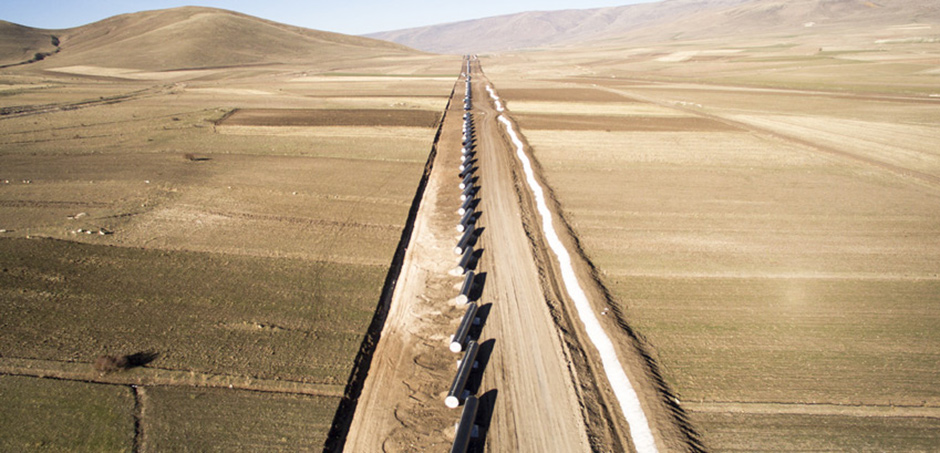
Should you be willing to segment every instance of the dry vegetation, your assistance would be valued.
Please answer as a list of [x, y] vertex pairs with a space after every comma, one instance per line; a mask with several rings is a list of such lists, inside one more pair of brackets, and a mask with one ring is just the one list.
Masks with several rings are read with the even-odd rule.
[[157, 387], [145, 388], [143, 398], [148, 409], [142, 429], [147, 447], [155, 451], [315, 451], [320, 450], [332, 422], [335, 398], [219, 389], [199, 389], [180, 387]]
[[[47, 401], [40, 410], [12, 388], [52, 387], [73, 393], [76, 401], [92, 400], [114, 415], [126, 409], [95, 392], [121, 394], [129, 405], [124, 425], [93, 415], [84, 420], [95, 435], [118, 437], [75, 441], [90, 450], [252, 448], [321, 449], [375, 307], [454, 79], [459, 58], [423, 56], [393, 45], [281, 26], [203, 9], [183, 9], [142, 17], [132, 16], [62, 33], [66, 50], [42, 62], [3, 69], [0, 79], [8, 87], [0, 97], [0, 354], [4, 390], [0, 394], [7, 424], [34, 416], [47, 422], [27, 425], [0, 450], [20, 450], [23, 444], [60, 448], [81, 419], [71, 419], [73, 402]], [[191, 16], [200, 32], [236, 29], [257, 38], [251, 52], [227, 61], [254, 65], [217, 67], [215, 59], [176, 53], [169, 45], [151, 49], [142, 38], [132, 38], [139, 52], [126, 58], [102, 30], [126, 37], [137, 27], [152, 29], [151, 40], [184, 16]], [[259, 64], [297, 46], [304, 47], [309, 65]], [[376, 74], [372, 79], [325, 72], [337, 70]], [[5, 375], [57, 376], [57, 381]], [[153, 55], [178, 57], [174, 67]], [[137, 411], [130, 384], [138, 384]], [[102, 382], [98, 385], [71, 383], [69, 379]], [[217, 387], [213, 390], [192, 389], [191, 385]], [[254, 114], [243, 126], [230, 125]]]
[[[940, 352], [940, 275], [938, 155], [935, 150], [940, 134], [934, 76], [924, 75], [932, 66], [923, 46], [904, 45], [873, 50], [845, 48], [840, 52], [798, 57], [808, 46], [791, 37], [793, 44], [771, 47], [737, 41], [738, 52], [698, 58], [659, 58], [681, 50], [676, 43], [634, 50], [604, 47], [502, 56], [486, 63], [489, 74], [534, 151], [564, 212], [627, 322], [649, 341], [669, 383], [707, 446], [716, 450], [831, 450], [928, 451], [938, 444]], [[732, 44], [711, 41], [683, 43], [686, 57]], [[884, 59], [848, 60], [861, 51]], [[515, 78], [522, 67], [533, 68], [525, 80]]]
[[[0, 71], [0, 389], [0, 449], [172, 450], [221, 448], [320, 449], [371, 317], [460, 59], [423, 55], [389, 44], [298, 29], [205, 9], [186, 8], [145, 16], [126, 16], [56, 34], [63, 50], [34, 63], [14, 65], [59, 47], [46, 31], [24, 30], [0, 22]], [[613, 38], [582, 47], [504, 55], [484, 61], [488, 73], [520, 125], [571, 225], [627, 322], [649, 341], [667, 379], [707, 446], [720, 450], [929, 450], [939, 444], [940, 230], [938, 56], [930, 24], [871, 25], [860, 31], [834, 28], [744, 39], [706, 39], [643, 44]], [[153, 351], [156, 360], [130, 370], [122, 356]]]
[[0, 451], [132, 451], [134, 443], [134, 395], [128, 387], [3, 375], [0, 378], [0, 398], [2, 398], [4, 410], [0, 412]]

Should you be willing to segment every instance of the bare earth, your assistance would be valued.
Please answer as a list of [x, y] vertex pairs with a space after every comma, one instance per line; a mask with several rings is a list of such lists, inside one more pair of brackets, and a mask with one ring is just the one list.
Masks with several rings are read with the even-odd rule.
[[[484, 251], [476, 271], [486, 277], [479, 302], [484, 323], [478, 340], [481, 345], [480, 366], [471, 377], [470, 389], [481, 397], [482, 406], [477, 418], [488, 451], [579, 451], [623, 449], [623, 439], [608, 428], [604, 419], [587, 426], [586, 414], [604, 412], [596, 403], [595, 384], [578, 380], [585, 370], [577, 370], [566, 342], [546, 301], [555, 297], [544, 292], [541, 279], [554, 271], [540, 266], [523, 225], [525, 211], [515, 190], [514, 169], [518, 164], [502, 136], [479, 75], [474, 78], [474, 118], [477, 129], [481, 218], [476, 225], [484, 229], [475, 247]], [[456, 355], [447, 350], [446, 343], [465, 309], [454, 302], [460, 278], [449, 273], [457, 263], [452, 249], [458, 236], [454, 228], [459, 218], [455, 211], [459, 204], [458, 174], [462, 104], [458, 98], [447, 113], [433, 170], [421, 206], [390, 311], [347, 440], [345, 451], [439, 451], [452, 442], [459, 411], [447, 409], [442, 402], [455, 372]], [[472, 446], [483, 449], [479, 438]]]

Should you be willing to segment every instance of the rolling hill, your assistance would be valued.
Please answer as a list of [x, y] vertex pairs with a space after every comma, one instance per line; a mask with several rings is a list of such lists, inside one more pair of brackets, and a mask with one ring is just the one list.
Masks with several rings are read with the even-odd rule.
[[723, 37], [740, 34], [803, 33], [808, 29], [833, 31], [845, 27], [895, 25], [917, 23], [940, 24], [940, 4], [933, 0], [882, 0], [876, 1], [854, 0], [665, 0], [659, 2], [607, 8], [523, 13], [424, 27], [370, 34], [365, 36], [396, 42], [416, 49], [441, 53], [481, 53], [554, 46], [575, 45], [608, 39], [615, 39], [636, 43]]
[[12, 65], [36, 59], [38, 53], [42, 54], [55, 52], [57, 40], [54, 33], [50, 31], [31, 28], [0, 20], [0, 66]]
[[226, 10], [198, 7], [177, 8], [120, 15], [79, 27], [61, 30], [40, 30], [5, 22], [0, 24], [0, 60], [7, 64], [31, 59], [36, 52], [48, 52], [56, 50], [51, 44], [52, 35], [58, 37], [61, 51], [35, 64], [42, 68], [76, 65], [90, 65], [158, 71], [244, 65], [325, 61], [329, 59], [366, 57], [378, 54], [413, 55], [416, 51], [393, 43], [366, 38], [319, 31], [286, 25]]

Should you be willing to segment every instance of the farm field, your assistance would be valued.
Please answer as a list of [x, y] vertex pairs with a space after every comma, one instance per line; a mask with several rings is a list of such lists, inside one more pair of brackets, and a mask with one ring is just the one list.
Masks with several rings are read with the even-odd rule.
[[[0, 291], [4, 302], [0, 306], [0, 405], [19, 408], [4, 423], [42, 412], [36, 424], [22, 425], [4, 449], [34, 444], [60, 448], [81, 421], [96, 435], [82, 442], [90, 449], [158, 451], [182, 449], [261, 446], [292, 451], [322, 449], [374, 312], [461, 60], [407, 52], [393, 59], [381, 51], [358, 50], [328, 63], [255, 65], [176, 71], [122, 64], [118, 57], [99, 66], [24, 66], [0, 70], [0, 112]], [[102, 354], [144, 356], [132, 369], [103, 373], [92, 364]], [[77, 401], [94, 400], [102, 415], [78, 420], [70, 404], [49, 402], [60, 394]], [[54, 421], [63, 426], [62, 433], [49, 428]]]
[[[457, 437], [453, 404], [442, 405], [456, 357], [444, 347], [463, 312], [462, 297], [481, 304], [472, 332], [481, 349], [464, 390], [480, 399], [470, 451], [933, 451], [940, 438], [940, 151], [940, 59], [936, 9], [926, 0], [899, 5], [849, 1], [747, 2], [675, 0], [625, 9], [543, 12], [445, 25], [422, 36], [446, 44], [449, 27], [481, 26], [459, 38], [480, 45], [496, 34], [511, 48], [525, 39], [548, 47], [462, 57], [427, 54], [390, 42], [304, 29], [219, 9], [192, 7], [129, 14], [66, 30], [36, 30], [0, 20], [0, 104], [0, 424], [0, 450], [176, 451], [200, 450], [351, 451], [438, 451]], [[475, 249], [464, 281], [451, 247], [459, 239]], [[474, 211], [455, 232], [459, 194]], [[459, 103], [464, 83], [474, 105]]]
[[[820, 66], [815, 86], [781, 74], [798, 73], [799, 62], [778, 63], [772, 77], [750, 63], [778, 50], [747, 50], [699, 61], [659, 59], [665, 48], [626, 53], [628, 62], [603, 59], [604, 50], [502, 55], [486, 62], [490, 79], [528, 142], [566, 218], [611, 296], [608, 316], [618, 316], [648, 342], [665, 380], [707, 448], [718, 450], [857, 450], [928, 451], [939, 442], [936, 427], [940, 414], [940, 334], [935, 327], [940, 319], [940, 210], [940, 182], [936, 177], [940, 158], [933, 145], [940, 137], [937, 101], [929, 97], [931, 86], [916, 65], [927, 66], [927, 59], [908, 48], [897, 51], [915, 61], [879, 60], [876, 71], [840, 83], [834, 68]], [[513, 75], [522, 66], [536, 67], [524, 81]]]
[[328, 432], [333, 419], [335, 398], [304, 395], [267, 393], [221, 389], [197, 389], [181, 387], [158, 387], [146, 387], [144, 399], [149, 409], [144, 418], [144, 443], [155, 451], [212, 450], [316, 451]]
[[57, 451], [77, 450], [94, 451], [131, 451], [134, 444], [134, 431], [135, 405], [133, 393], [129, 387], [105, 385], [72, 381], [59, 381], [29, 377], [2, 375], [0, 379], [0, 390], [3, 396], [4, 410], [0, 416], [0, 427], [4, 434], [0, 440], [0, 448], [6, 451], [48, 450]]

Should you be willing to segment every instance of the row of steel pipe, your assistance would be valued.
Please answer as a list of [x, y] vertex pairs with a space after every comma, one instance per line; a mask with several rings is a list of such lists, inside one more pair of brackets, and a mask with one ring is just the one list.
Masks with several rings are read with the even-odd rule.
[[477, 168], [475, 132], [472, 111], [471, 56], [466, 58], [466, 92], [464, 100], [464, 119], [459, 173], [460, 205], [457, 211], [460, 219], [456, 227], [457, 232], [461, 234], [454, 249], [455, 254], [460, 256], [455, 272], [464, 278], [455, 300], [457, 304], [466, 305], [466, 310], [449, 344], [450, 351], [457, 353], [464, 352], [445, 400], [445, 405], [450, 408], [458, 408], [462, 402], [464, 407], [461, 417], [457, 424], [455, 437], [451, 452], [461, 453], [466, 451], [475, 430], [474, 423], [479, 403], [477, 398], [466, 389], [467, 382], [477, 363], [476, 359], [479, 348], [477, 342], [469, 338], [471, 329], [477, 323], [478, 304], [470, 300], [477, 274], [471, 269], [477, 259], [473, 246], [480, 231], [475, 225], [480, 213], [475, 208], [479, 202], [476, 197], [480, 188], [475, 184]]

